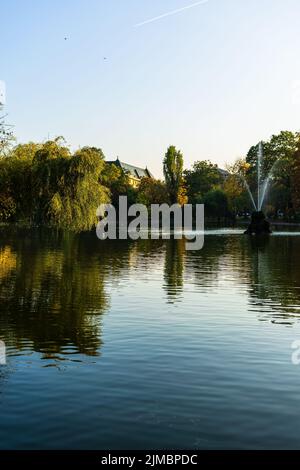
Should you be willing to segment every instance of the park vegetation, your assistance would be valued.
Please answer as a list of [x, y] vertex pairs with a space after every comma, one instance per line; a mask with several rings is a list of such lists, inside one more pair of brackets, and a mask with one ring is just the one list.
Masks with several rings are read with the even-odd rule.
[[[102, 150], [94, 147], [83, 147], [72, 153], [62, 137], [42, 143], [16, 144], [12, 135], [5, 125], [4, 121], [0, 119], [0, 223], [19, 223], [67, 228], [77, 231], [90, 230], [96, 223], [96, 209], [100, 204], [111, 203], [117, 206], [120, 195], [127, 195], [129, 204], [142, 203], [149, 207], [152, 204], [197, 204], [204, 203], [207, 217], [217, 220], [233, 221], [238, 217], [247, 216], [253, 209], [249, 196], [245, 188], [245, 180], [255, 195], [258, 144], [251, 147], [247, 155], [228, 167], [226, 172], [222, 171], [214, 164], [208, 160], [195, 161], [191, 169], [184, 169], [184, 161], [182, 153], [173, 146], [169, 147], [163, 159], [164, 182], [153, 178], [143, 178], [138, 188], [133, 188], [127, 175], [119, 168], [106, 162]], [[270, 174], [270, 188], [263, 208], [269, 218], [284, 218], [290, 221], [300, 221], [300, 134], [284, 131], [277, 135], [273, 135], [269, 141], [263, 142], [264, 157], [262, 171], [264, 175]]]

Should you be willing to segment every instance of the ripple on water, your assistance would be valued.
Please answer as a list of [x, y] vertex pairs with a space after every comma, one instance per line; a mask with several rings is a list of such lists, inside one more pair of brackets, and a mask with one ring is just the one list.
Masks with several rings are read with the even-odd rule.
[[34, 233], [16, 236], [2, 234], [0, 245], [12, 256], [11, 266], [0, 274], [0, 297], [2, 309], [0, 320], [0, 336], [7, 344], [8, 365], [0, 368], [0, 447], [5, 448], [263, 448], [299, 448], [298, 435], [300, 420], [298, 415], [300, 376], [299, 369], [291, 363], [291, 343], [300, 337], [299, 311], [300, 307], [300, 236], [278, 232], [264, 240], [240, 236], [242, 230], [207, 231], [203, 251], [186, 251], [184, 240], [101, 243], [92, 235], [87, 234], [66, 238], [50, 233], [40, 236]]

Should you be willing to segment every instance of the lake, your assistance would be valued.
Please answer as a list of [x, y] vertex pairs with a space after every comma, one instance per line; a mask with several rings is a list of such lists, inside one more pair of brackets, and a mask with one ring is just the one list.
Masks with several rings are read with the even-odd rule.
[[206, 234], [202, 251], [185, 251], [185, 240], [99, 241], [94, 233], [73, 234], [50, 230], [6, 228], [0, 228], [0, 337], [6, 344], [8, 364], [0, 366], [0, 448], [5, 449], [273, 449], [300, 448], [300, 366], [292, 363], [292, 343], [300, 338], [300, 234], [277, 232], [266, 239], [248, 238], [236, 230], [213, 231]]

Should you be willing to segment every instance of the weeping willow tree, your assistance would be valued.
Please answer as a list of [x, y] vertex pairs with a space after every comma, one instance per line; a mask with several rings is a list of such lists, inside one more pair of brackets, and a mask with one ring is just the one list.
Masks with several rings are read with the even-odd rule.
[[40, 225], [49, 225], [78, 231], [91, 229], [96, 222], [96, 209], [100, 204], [109, 202], [110, 191], [100, 181], [100, 177], [105, 165], [104, 156], [101, 150], [93, 147], [85, 147], [72, 154], [62, 137], [40, 144], [30, 143], [16, 146], [0, 159], [0, 221], [23, 221]]
[[98, 182], [105, 164], [102, 152], [98, 149], [85, 147], [78, 151], [70, 158], [66, 161], [66, 170], [63, 176], [58, 182], [57, 190], [51, 199], [47, 214], [51, 223], [64, 227], [70, 227], [74, 229], [89, 230], [96, 222], [96, 209], [100, 204], [109, 202], [109, 190]]
[[33, 162], [35, 212], [35, 219], [39, 222], [47, 223], [51, 225], [78, 230], [89, 230], [96, 224], [96, 209], [100, 204], [109, 202], [109, 190], [99, 183], [100, 176], [105, 164], [102, 150], [91, 147], [84, 147], [72, 155], [67, 147], [57, 140], [45, 143], [42, 148], [36, 152]]

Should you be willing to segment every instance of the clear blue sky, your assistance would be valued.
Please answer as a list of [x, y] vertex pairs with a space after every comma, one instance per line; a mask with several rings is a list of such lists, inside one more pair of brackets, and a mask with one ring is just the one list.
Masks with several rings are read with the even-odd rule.
[[161, 175], [161, 160], [168, 145], [173, 144], [183, 151], [187, 168], [196, 160], [209, 158], [221, 166], [246, 153], [249, 146], [283, 129], [300, 130], [300, 4], [299, 0], [214, 0], [136, 28], [137, 23], [197, 2], [190, 0], [0, 0], [1, 23], [0, 36], [0, 78], [6, 82], [7, 100], [6, 110], [20, 142], [63, 135], [72, 147], [92, 145], [101, 147], [109, 160], [118, 156], [126, 162], [149, 167], [156, 176]]

